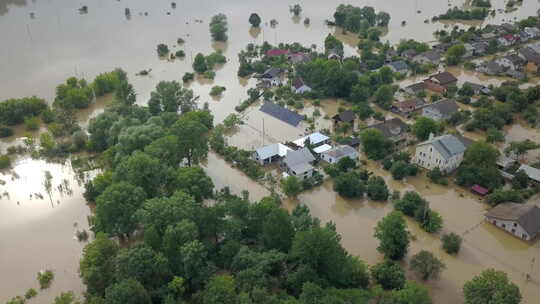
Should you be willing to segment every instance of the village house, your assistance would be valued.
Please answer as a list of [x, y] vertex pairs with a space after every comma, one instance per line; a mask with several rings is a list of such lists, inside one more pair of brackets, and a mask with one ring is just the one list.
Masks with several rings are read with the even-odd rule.
[[330, 138], [327, 136], [319, 132], [316, 132], [311, 134], [295, 140], [295, 141], [292, 142], [297, 146], [302, 148], [305, 147], [306, 142], [310, 142], [309, 143], [311, 147], [316, 147], [331, 143], [330, 142]]
[[430, 50], [417, 55], [413, 58], [412, 59], [413, 62], [420, 64], [430, 64], [437, 65], [440, 63], [441, 57], [440, 53], [434, 50]]
[[480, 42], [476, 42], [472, 43], [473, 51], [473, 55], [476, 56], [483, 56], [486, 54], [488, 46], [489, 46], [488, 43], [481, 41]]
[[336, 164], [340, 160], [346, 157], [348, 157], [353, 160], [357, 160], [359, 155], [357, 151], [357, 150], [350, 146], [346, 145], [342, 145], [335, 147], [321, 154], [321, 159], [331, 164]]
[[263, 82], [265, 81], [269, 82], [272, 86], [278, 86], [282, 84], [280, 77], [281, 73], [282, 73], [281, 69], [280, 69], [276, 67], [272, 67], [268, 69], [261, 75], [261, 77]]
[[506, 34], [501, 37], [497, 39], [497, 40], [501, 46], [506, 47], [512, 46], [518, 42], [518, 37], [512, 34]]
[[455, 101], [451, 99], [444, 99], [428, 105], [427, 105], [422, 108], [422, 116], [430, 118], [436, 121], [442, 121], [451, 118], [454, 113], [458, 112], [459, 107]]
[[522, 65], [525, 64], [525, 60], [519, 56], [515, 54], [511, 54], [495, 59], [495, 63], [496, 63], [505, 68], [513, 70], [520, 70]]
[[533, 72], [534, 73], [538, 72], [540, 65], [540, 53], [537, 52], [533, 49], [529, 47], [524, 47], [526, 48], [521, 48], [519, 51], [519, 56], [525, 60], [527, 61], [526, 67], [527, 71]]
[[534, 167], [523, 164], [519, 167], [518, 171], [522, 170], [529, 178], [534, 185], [539, 186], [540, 186], [540, 169], [538, 169]]
[[311, 61], [311, 58], [309, 54], [303, 53], [295, 53], [288, 55], [288, 59], [293, 65], [307, 63]]
[[431, 134], [429, 140], [421, 143], [416, 146], [416, 150], [413, 162], [426, 169], [431, 170], [437, 167], [444, 173], [449, 173], [456, 169], [460, 165], [463, 160], [464, 154], [470, 142], [462, 137], [448, 134], [437, 137], [435, 137]]
[[304, 148], [297, 150], [288, 150], [283, 160], [282, 166], [284, 170], [288, 175], [297, 177], [298, 179], [303, 180], [312, 177], [314, 172], [314, 167], [310, 164], [315, 161], [315, 158], [309, 150], [308, 148]]
[[486, 220], [497, 227], [506, 231], [523, 240], [530, 241], [536, 237], [540, 230], [540, 209], [538, 206], [531, 204], [507, 203], [502, 203], [491, 209], [485, 214]]
[[508, 69], [505, 73], [506, 75], [515, 79], [516, 79], [520, 80], [525, 78], [525, 74], [523, 72], [516, 70], [512, 69]]
[[342, 59], [342, 57], [337, 50], [333, 49], [328, 52], [328, 59], [331, 59], [341, 61]]
[[347, 110], [339, 113], [333, 116], [332, 118], [334, 122], [334, 127], [338, 127], [340, 124], [344, 123], [348, 123], [351, 127], [353, 130], [355, 125], [356, 116], [355, 112], [351, 110]]
[[280, 143], [274, 143], [276, 144], [271, 144], [260, 148], [256, 150], [253, 154], [253, 159], [260, 163], [262, 166], [267, 165], [282, 159], [286, 155], [287, 151], [291, 150], [290, 148]]
[[394, 48], [390, 48], [386, 53], [385, 58], [385, 63], [389, 63], [393, 61], [394, 58], [399, 56], [397, 52]]
[[402, 57], [408, 60], [412, 60], [418, 53], [413, 49], [408, 49], [404, 51], [399, 55]]
[[505, 71], [504, 67], [498, 64], [494, 61], [487, 61], [478, 66], [476, 69], [479, 72], [484, 73], [488, 75], [498, 75], [504, 73]]
[[481, 38], [487, 41], [493, 39], [497, 37], [497, 35], [495, 33], [491, 32], [486, 32], [488, 33], [483, 33], [481, 36]]
[[390, 62], [387, 66], [395, 73], [398, 73], [403, 75], [407, 75], [409, 72], [409, 67], [405, 61], [401, 60], [397, 61]]
[[308, 86], [307, 86], [302, 78], [298, 77], [292, 81], [292, 88], [295, 94], [302, 94], [308, 92], [310, 92], [312, 89]]
[[424, 92], [425, 88], [426, 88], [424, 82], [418, 82], [405, 87], [403, 90], [408, 94], [414, 96], [416, 96], [421, 93]]
[[474, 55], [474, 51], [475, 49], [472, 44], [468, 43], [464, 43], [466, 44], [463, 44], [465, 49], [465, 55], [464, 53], [463, 58], [468, 59], [468, 58], [472, 58]]
[[465, 82], [463, 86], [467, 85], [468, 86], [473, 89], [474, 95], [490, 95], [491, 93], [491, 89], [483, 85], [470, 82]]
[[529, 35], [530, 39], [535, 39], [540, 38], [540, 29], [539, 29], [535, 27], [525, 27], [523, 30], [523, 32], [527, 33]]
[[385, 138], [395, 143], [399, 143], [404, 141], [408, 138], [408, 134], [409, 126], [400, 119], [398, 118], [392, 118], [394, 119], [387, 120], [381, 123], [375, 124], [368, 127], [368, 128], [372, 128], [381, 131]]
[[272, 49], [267, 51], [266, 55], [272, 57], [278, 56], [285, 55], [289, 54], [289, 51], [284, 49]]
[[526, 32], [524, 31], [520, 31], [515, 35], [518, 37], [519, 41], [523, 43], [528, 41], [533, 38]]
[[437, 93], [444, 93], [448, 88], [457, 84], [457, 79], [454, 75], [449, 72], [445, 71], [431, 76], [427, 79], [424, 80], [424, 84], [426, 88]]
[[414, 97], [404, 101], [396, 102], [393, 104], [393, 108], [397, 113], [402, 114], [406, 116], [408, 116], [415, 111], [420, 109], [426, 104], [424, 100], [423, 99], [418, 97]]

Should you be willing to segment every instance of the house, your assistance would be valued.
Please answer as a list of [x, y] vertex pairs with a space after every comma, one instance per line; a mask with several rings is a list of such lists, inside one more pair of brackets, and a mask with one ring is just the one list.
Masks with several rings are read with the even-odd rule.
[[517, 171], [523, 170], [525, 173], [534, 184], [540, 185], [540, 169], [538, 169], [534, 167], [523, 164], [522, 164]]
[[424, 82], [418, 82], [420, 83], [415, 83], [408, 86], [404, 88], [404, 91], [409, 94], [415, 96], [424, 91], [426, 87], [425, 86]]
[[539, 29], [535, 27], [525, 27], [523, 30], [523, 32], [527, 33], [529, 35], [530, 39], [535, 39], [540, 38], [540, 29]]
[[476, 70], [483, 73], [490, 75], [498, 75], [504, 73], [505, 71], [504, 67], [498, 64], [494, 61], [487, 61], [478, 66]]
[[531, 44], [526, 47], [530, 48], [535, 51], [535, 52], [540, 54], [540, 44]]
[[309, 54], [303, 53], [294, 53], [289, 55], [288, 54], [288, 59], [291, 63], [296, 65], [297, 64], [307, 63], [311, 61], [311, 58]]
[[454, 75], [449, 72], [445, 71], [431, 76], [427, 79], [423, 81], [427, 90], [428, 89], [437, 93], [445, 93], [446, 89], [457, 84], [457, 79]]
[[262, 165], [270, 164], [281, 159], [286, 155], [287, 151], [291, 150], [290, 148], [280, 143], [276, 143], [262, 147], [256, 150], [253, 154], [253, 158]]
[[472, 43], [473, 51], [473, 55], [476, 56], [483, 56], [486, 54], [488, 46], [489, 46], [488, 43], [484, 42], [480, 41], [482, 42], [476, 42]]
[[335, 147], [321, 154], [321, 159], [331, 164], [335, 164], [340, 160], [346, 157], [348, 157], [353, 160], [357, 160], [359, 155], [357, 151], [357, 150], [350, 146], [346, 145], [342, 145]]
[[292, 81], [292, 87], [293, 91], [297, 94], [302, 94], [308, 92], [310, 92], [312, 89], [308, 86], [307, 86], [302, 78], [298, 77]]
[[288, 150], [283, 160], [282, 166], [285, 171], [288, 175], [294, 176], [301, 180], [312, 177], [314, 172], [314, 167], [310, 164], [316, 159], [311, 153], [308, 148], [303, 148], [298, 150]]
[[430, 118], [436, 121], [440, 121], [449, 119], [454, 113], [458, 112], [459, 107], [455, 101], [451, 99], [444, 99], [428, 105], [422, 108], [422, 116]]
[[269, 115], [284, 122], [296, 127], [305, 117], [301, 115], [272, 102], [266, 102], [261, 106], [260, 111]]
[[540, 65], [540, 54], [529, 47], [524, 47], [526, 48], [521, 48], [519, 51], [519, 56], [524, 59], [527, 63], [526, 68], [529, 71], [534, 73], [538, 72]]
[[395, 143], [401, 142], [406, 140], [407, 138], [409, 128], [408, 125], [398, 118], [392, 118], [394, 119], [387, 120], [381, 123], [375, 124], [368, 127], [368, 128], [372, 128], [381, 131], [385, 138]]
[[398, 73], [403, 75], [407, 75], [409, 72], [409, 67], [406, 63], [406, 62], [402, 60], [400, 60], [391, 62], [387, 65], [394, 73]]
[[485, 214], [486, 220], [497, 227], [502, 229], [521, 239], [528, 241], [532, 240], [536, 237], [540, 230], [540, 209], [538, 206], [531, 204], [507, 203], [502, 203], [491, 209]]
[[415, 49], [408, 49], [404, 51], [403, 51], [400, 56], [406, 59], [411, 60], [418, 54]]
[[462, 136], [447, 135], [443, 135], [435, 138], [431, 133], [429, 140], [421, 143], [416, 146], [416, 150], [413, 162], [422, 167], [431, 170], [437, 167], [444, 173], [449, 173], [456, 169], [460, 165], [463, 160], [464, 154], [470, 141], [464, 140]]
[[397, 52], [394, 48], [389, 48], [385, 55], [385, 63], [389, 63], [393, 61], [394, 58], [399, 56]]
[[495, 59], [495, 63], [496, 63], [505, 68], [515, 70], [520, 70], [522, 65], [525, 64], [525, 60], [516, 54], [511, 54]]
[[473, 89], [474, 95], [490, 95], [491, 93], [491, 89], [483, 85], [470, 82], [465, 82], [464, 85], [465, 86], [467, 85]]
[[463, 44], [465, 49], [465, 54], [462, 56], [465, 58], [470, 58], [474, 56], [474, 53], [475, 49], [472, 44], [468, 43], [464, 43], [466, 44]]
[[528, 40], [532, 39], [531, 35], [524, 31], [521, 31], [516, 34], [517, 38], [518, 36], [519, 41], [523, 42], [527, 42]]
[[358, 148], [360, 145], [360, 139], [357, 137], [347, 137], [341, 142], [344, 144], [350, 146], [354, 148]]
[[488, 33], [484, 33], [481, 35], [482, 39], [486, 40], [490, 40], [495, 38], [497, 37], [495, 33], [491, 32], [486, 32]]
[[426, 104], [425, 101], [421, 98], [416, 97], [403, 101], [394, 103], [393, 106], [397, 111], [399, 113], [406, 115], [408, 115], [415, 111], [420, 109]]
[[440, 62], [441, 57], [440, 53], [434, 50], [430, 50], [417, 55], [413, 58], [412, 59], [413, 62], [420, 64], [431, 64], [438, 65]]
[[271, 67], [264, 72], [261, 77], [263, 81], [268, 81], [273, 86], [277, 86], [281, 85], [281, 81], [280, 76], [282, 72], [281, 69], [275, 67]]
[[507, 34], [497, 39], [497, 40], [501, 46], [506, 47], [508, 47], [514, 45], [518, 40], [517, 36], [511, 34]]
[[298, 139], [292, 142], [297, 146], [303, 148], [305, 145], [306, 141], [310, 140], [309, 141], [310, 145], [313, 147], [317, 147], [325, 144], [329, 144], [331, 139], [327, 136], [319, 132], [316, 132], [306, 136]]
[[286, 55], [290, 52], [288, 50], [282, 49], [273, 49], [268, 51], [267, 51], [266, 55], [272, 57], [277, 56]]
[[451, 43], [440, 43], [432, 46], [433, 49], [440, 52], [440, 53], [444, 53], [448, 51], [449, 48], [453, 46], [453, 44]]
[[333, 49], [328, 52], [328, 59], [340, 60], [339, 61], [343, 58], [342, 57], [338, 51], [334, 49]]
[[523, 72], [512, 69], [508, 69], [505, 74], [510, 77], [520, 80], [525, 78], [525, 74]]
[[351, 110], [347, 110], [334, 115], [332, 118], [334, 122], [334, 126], [336, 127], [340, 124], [343, 123], [347, 123], [351, 125], [352, 129], [354, 129], [354, 127], [356, 116], [355, 112]]

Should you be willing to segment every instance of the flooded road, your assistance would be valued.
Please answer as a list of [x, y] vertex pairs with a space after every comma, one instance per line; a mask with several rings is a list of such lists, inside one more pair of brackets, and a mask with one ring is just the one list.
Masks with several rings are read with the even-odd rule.
[[[449, 25], [423, 21], [448, 10], [448, 4], [461, 6], [465, 1], [431, 0], [342, 1], [336, 2], [319, 0], [277, 1], [177, 1], [177, 9], [171, 9], [170, 1], [124, 1], [96, 0], [88, 4], [89, 13], [81, 16], [77, 10], [82, 3], [65, 0], [0, 0], [0, 36], [7, 47], [0, 48], [0, 99], [33, 95], [43, 97], [52, 102], [56, 86], [70, 76], [84, 77], [90, 80], [100, 73], [120, 67], [127, 71], [138, 95], [137, 103], [145, 105], [156, 84], [162, 80], [180, 80], [184, 72], [192, 72], [191, 63], [198, 51], [207, 54], [221, 49], [229, 62], [217, 69], [214, 81], [199, 79], [188, 85], [200, 97], [200, 103], [208, 102], [217, 123], [234, 111], [234, 107], [247, 97], [247, 89], [255, 85], [255, 81], [237, 77], [238, 52], [249, 43], [299, 42], [307, 47], [314, 43], [321, 52], [326, 34], [331, 32], [344, 41], [346, 55], [356, 54], [356, 38], [324, 24], [324, 19], [330, 19], [338, 3], [350, 3], [358, 6], [371, 5], [392, 15], [388, 31], [382, 39], [395, 43], [410, 38], [428, 42], [434, 40], [431, 32]], [[31, 288], [37, 288], [36, 272], [47, 267], [55, 270], [56, 277], [50, 289], [40, 293], [36, 302], [49, 303], [58, 292], [72, 290], [80, 294], [83, 289], [77, 270], [83, 244], [73, 238], [77, 229], [87, 229], [86, 217], [90, 212], [82, 197], [82, 187], [76, 182], [71, 167], [30, 160], [20, 160], [12, 169], [21, 177], [12, 181], [9, 174], [0, 175], [7, 184], [0, 186], [1, 192], [8, 191], [9, 195], [0, 201], [0, 303]], [[525, 303], [533, 303], [539, 296], [540, 268], [530, 266], [532, 256], [540, 257], [540, 242], [530, 244], [521, 242], [482, 222], [485, 206], [462, 190], [431, 185], [427, 188], [421, 176], [404, 182], [394, 182], [387, 173], [371, 163], [369, 169], [385, 177], [391, 189], [403, 191], [417, 189], [445, 219], [445, 230], [463, 234], [466, 241], [458, 257], [450, 257], [441, 251], [438, 239], [419, 230], [416, 223], [409, 221], [409, 228], [415, 236], [409, 256], [424, 248], [433, 251], [448, 264], [440, 280], [430, 284], [435, 303], [461, 303], [461, 285], [488, 266], [506, 271], [521, 289]], [[285, 200], [285, 206], [290, 210], [300, 202], [308, 205], [313, 215], [325, 221], [334, 221], [346, 249], [371, 264], [381, 260], [373, 234], [374, 225], [393, 208], [390, 203], [344, 200], [333, 192], [331, 181], [322, 186], [301, 194], [297, 200]], [[306, 133], [306, 122], [295, 128], [262, 113], [254, 105], [245, 112], [245, 123], [227, 142], [245, 149], [254, 149], [262, 144], [295, 139]], [[217, 155], [210, 153], [204, 168], [218, 188], [229, 186], [235, 195], [247, 188], [253, 201], [268, 195], [268, 190], [233, 168]], [[229, 42], [218, 44], [211, 42], [208, 27], [209, 17], [224, 12], [229, 18]], [[497, 23], [534, 14], [540, 5], [537, 1], [528, 1], [514, 12], [490, 17], [485, 22]], [[54, 188], [65, 179], [70, 180], [71, 195], [57, 191], [52, 194], [52, 205], [43, 188], [44, 170], [52, 171]], [[337, 112], [338, 101], [325, 100], [320, 107], [321, 115], [315, 122], [316, 130], [332, 127], [329, 118]], [[167, 43], [172, 52], [182, 48], [186, 53], [186, 58], [170, 61], [158, 58], [155, 50], [158, 43]], [[110, 101], [110, 96], [97, 102], [77, 116], [83, 126]], [[497, 83], [501, 80], [486, 79], [475, 73], [455, 71], [462, 81]], [[264, 19], [259, 32], [249, 28], [248, 16], [255, 11]], [[298, 2], [304, 8], [300, 19], [291, 18], [287, 6]], [[210, 99], [209, 92], [213, 85], [225, 86], [227, 90], [220, 99]], [[524, 126], [515, 125], [505, 131], [513, 138], [521, 138]], [[16, 136], [0, 141], [0, 150], [17, 141]], [[505, 0], [492, 0], [495, 9], [504, 7]], [[143, 69], [152, 69], [150, 76], [134, 76]], [[299, 112], [311, 116], [315, 108], [308, 106]], [[525, 282], [525, 272], [532, 270], [533, 282]], [[272, 18], [280, 22], [275, 29], [267, 25]], [[45, 195], [44, 199], [29, 198], [36, 191]], [[124, 14], [125, 7], [131, 8], [132, 16], [128, 20]], [[175, 43], [179, 36], [186, 41], [181, 47]], [[310, 17], [310, 26], [302, 24], [303, 17]], [[527, 134], [539, 135], [536, 130], [528, 130]], [[25, 134], [21, 127], [17, 135]]]

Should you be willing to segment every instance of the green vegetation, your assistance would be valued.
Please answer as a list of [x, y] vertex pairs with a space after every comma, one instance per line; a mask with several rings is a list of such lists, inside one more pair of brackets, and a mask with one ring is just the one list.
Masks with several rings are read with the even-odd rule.
[[464, 284], [463, 290], [466, 304], [502, 303], [509, 304], [517, 304], [521, 302], [521, 294], [518, 287], [508, 279], [506, 273], [492, 269], [482, 271], [482, 273]]
[[58, 296], [55, 297], [53, 304], [80, 304], [82, 303], [78, 301], [75, 295], [72, 291], [68, 291], [70, 292], [63, 292]]
[[451, 232], [452, 233], [445, 234], [443, 235], [442, 240], [442, 246], [445, 252], [449, 254], [458, 254], [461, 247], [462, 239], [458, 234]]
[[497, 166], [496, 163], [499, 153], [497, 149], [486, 143], [477, 141], [468, 147], [464, 156], [464, 160], [458, 170], [456, 181], [457, 184], [468, 187], [472, 186], [474, 184], [478, 184], [492, 190], [503, 185], [503, 181]]
[[427, 173], [427, 177], [429, 178], [431, 182], [436, 183], [434, 184], [447, 185], [449, 181], [444, 178], [444, 175], [438, 167], [435, 167], [435, 168], [431, 170]]
[[365, 6], [361, 8], [350, 5], [341, 4], [336, 9], [334, 15], [334, 23], [348, 31], [362, 35], [364, 35], [371, 29], [376, 26], [385, 27], [389, 24], [390, 16], [388, 13], [384, 12], [375, 13], [375, 9], [369, 6]]
[[158, 115], [163, 112], [169, 112], [176, 113], [180, 111], [184, 113], [194, 110], [196, 106], [193, 90], [184, 88], [182, 86], [178, 81], [160, 81], [156, 86], [155, 90], [151, 92], [150, 99], [148, 102], [148, 109], [152, 115]]
[[416, 254], [411, 258], [410, 265], [411, 270], [415, 271], [424, 281], [428, 280], [432, 278], [437, 278], [441, 271], [446, 268], [445, 264], [441, 260], [436, 257], [430, 252], [425, 250], [421, 250], [420, 252]]
[[413, 218], [418, 221], [422, 229], [428, 232], [433, 233], [437, 232], [441, 229], [443, 224], [443, 220], [441, 216], [435, 211], [431, 210], [429, 207], [429, 203], [424, 199], [417, 193], [412, 191], [408, 191], [401, 199], [396, 201], [394, 205], [395, 209], [400, 211], [404, 214]]
[[293, 197], [297, 195], [303, 190], [301, 182], [294, 176], [288, 176], [282, 180], [282, 186], [284, 193], [288, 196]]
[[462, 57], [466, 54], [466, 50], [463, 44], [456, 44], [451, 47], [450, 47], [446, 53], [446, 61], [448, 65], [452, 66], [460, 64], [462, 60]]
[[379, 284], [380, 284], [382, 288], [387, 290], [392, 289], [398, 290], [403, 288], [406, 282], [405, 272], [398, 264], [390, 260], [386, 260], [375, 265], [371, 269], [371, 275], [374, 280]]
[[193, 81], [195, 78], [195, 74], [193, 73], [187, 72], [183, 75], [182, 79], [183, 83], [187, 83]]
[[182, 58], [184, 58], [186, 55], [184, 50], [177, 50], [175, 53], [175, 57]]
[[37, 295], [37, 291], [33, 288], [31, 288], [27, 290], [25, 294], [25, 299], [28, 299], [26, 300], [33, 298]]
[[368, 181], [366, 187], [366, 192], [369, 198], [376, 201], [385, 201], [388, 199], [389, 195], [389, 190], [383, 178], [378, 176], [371, 176]]
[[39, 118], [37, 117], [30, 117], [25, 119], [24, 124], [27, 131], [35, 131], [39, 130], [40, 124]]
[[384, 136], [381, 131], [373, 128], [368, 128], [361, 132], [360, 137], [364, 153], [366, 153], [367, 157], [374, 160], [378, 160], [382, 159], [386, 156], [391, 153], [392, 143], [386, 138]]
[[28, 118], [37, 116], [43, 112], [47, 108], [47, 104], [45, 100], [35, 97], [25, 97], [27, 98], [14, 99], [10, 99], [0, 102], [0, 124], [10, 125], [8, 126], [19, 124], [23, 122]]
[[409, 235], [406, 229], [406, 224], [401, 212], [397, 211], [393, 211], [385, 216], [382, 220], [377, 223], [374, 236], [380, 241], [379, 246], [377, 250], [390, 259], [395, 260], [401, 260], [406, 255], [409, 244]]
[[210, 27], [210, 32], [213, 40], [223, 42], [227, 41], [228, 37], [227, 34], [228, 28], [227, 17], [223, 14], [218, 14], [214, 16], [213, 16], [211, 20], [209, 25]]
[[195, 58], [193, 63], [193, 67], [194, 71], [200, 74], [205, 72], [209, 69], [208, 68], [205, 56], [201, 53], [198, 53]]
[[412, 126], [412, 132], [419, 140], [424, 141], [428, 139], [431, 134], [437, 134], [442, 131], [443, 127], [438, 123], [432, 119], [424, 116], [418, 118]]
[[358, 198], [363, 196], [365, 190], [365, 186], [359, 173], [354, 171], [350, 172], [344, 173], [338, 176], [334, 179], [333, 189], [342, 196], [348, 198]]
[[454, 7], [447, 10], [449, 11], [436, 17], [433, 17], [433, 21], [442, 20], [484, 20], [488, 15], [490, 11], [485, 8], [474, 8], [470, 10], [463, 10], [457, 7]]
[[38, 272], [37, 275], [37, 279], [41, 289], [46, 289], [50, 287], [54, 278], [54, 274], [52, 270], [44, 270], [46, 271]]
[[491, 4], [490, 0], [472, 0], [471, 5], [471, 6], [487, 8], [491, 8], [492, 5]]
[[302, 7], [298, 4], [295, 4], [289, 7], [289, 11], [295, 15], [293, 16], [299, 16], [302, 11]]
[[225, 90], [226, 92], [226, 88], [222, 86], [214, 86], [211, 88], [210, 95], [211, 96], [215, 96], [213, 97], [220, 96]]
[[486, 202], [491, 205], [495, 206], [501, 203], [511, 202], [520, 203], [524, 202], [524, 198], [522, 196], [519, 191], [513, 190], [496, 189], [486, 197]]
[[260, 16], [256, 13], [252, 13], [249, 18], [249, 23], [254, 27], [259, 27], [261, 20]]
[[3, 138], [12, 136], [14, 133], [13, 129], [4, 126], [0, 126], [0, 138]]

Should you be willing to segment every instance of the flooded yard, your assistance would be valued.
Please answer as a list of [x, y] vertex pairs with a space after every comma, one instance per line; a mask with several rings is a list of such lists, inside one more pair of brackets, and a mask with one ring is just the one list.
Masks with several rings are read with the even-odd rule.
[[[72, 75], [91, 79], [100, 73], [120, 67], [127, 71], [136, 91], [138, 104], [146, 104], [155, 85], [162, 80], [180, 80], [185, 72], [192, 72], [191, 62], [197, 53], [207, 54], [220, 49], [229, 60], [216, 71], [216, 78], [212, 81], [197, 79], [188, 85], [200, 97], [199, 104], [208, 103], [217, 123], [234, 111], [234, 107], [247, 97], [247, 89], [255, 86], [255, 80], [238, 78], [238, 53], [249, 43], [299, 42], [307, 47], [314, 43], [321, 52], [326, 33], [333, 33], [345, 42], [345, 55], [357, 54], [356, 38], [324, 24], [338, 4], [371, 5], [392, 15], [388, 32], [381, 38], [394, 43], [411, 38], [426, 42], [434, 40], [431, 32], [449, 25], [423, 21], [448, 10], [449, 5], [462, 5], [465, 1], [431, 0], [344, 1], [336, 2], [319, 0], [246, 2], [242, 1], [177, 1], [177, 9], [172, 9], [169, 1], [121, 1], [97, 0], [89, 3], [89, 13], [81, 16], [77, 11], [81, 3], [65, 0], [0, 0], [0, 34], [6, 47], [0, 48], [0, 100], [31, 95], [44, 97], [52, 104], [56, 86]], [[36, 273], [43, 269], [53, 269], [56, 276], [51, 288], [41, 292], [36, 301], [48, 304], [59, 292], [72, 290], [81, 295], [84, 288], [78, 276], [78, 264], [84, 244], [74, 239], [76, 230], [88, 229], [87, 216], [91, 214], [81, 194], [84, 190], [69, 165], [50, 164], [40, 160], [22, 159], [17, 161], [11, 172], [1, 172], [0, 179], [7, 183], [0, 187], [1, 196], [0, 205], [0, 303], [31, 288], [37, 288]], [[526, 304], [535, 304], [540, 295], [540, 265], [534, 265], [535, 258], [540, 256], [540, 242], [524, 243], [482, 221], [486, 206], [464, 189], [427, 184], [425, 176], [410, 178], [405, 182], [396, 182], [380, 166], [368, 161], [368, 169], [384, 177], [392, 190], [420, 192], [445, 219], [444, 232], [456, 232], [464, 237], [463, 249], [456, 258], [441, 251], [439, 239], [420, 230], [416, 222], [408, 221], [409, 229], [416, 238], [410, 249], [409, 256], [423, 249], [431, 250], [447, 264], [440, 280], [429, 283], [435, 303], [462, 303], [461, 285], [485, 268], [492, 267], [505, 271], [520, 288]], [[383, 257], [375, 250], [379, 243], [373, 236], [375, 224], [393, 209], [391, 203], [372, 202], [367, 200], [345, 200], [333, 191], [331, 180], [321, 186], [301, 194], [297, 199], [284, 201], [285, 207], [290, 210], [299, 203], [306, 204], [314, 215], [324, 222], [334, 222], [347, 250], [371, 264], [378, 262]], [[255, 105], [246, 110], [243, 124], [227, 143], [246, 149], [253, 149], [265, 144], [296, 139], [304, 134], [309, 126], [305, 123], [293, 127], [263, 113]], [[253, 201], [268, 195], [268, 190], [225, 162], [220, 156], [210, 153], [204, 167], [218, 189], [228, 186], [235, 195], [247, 189]], [[211, 42], [208, 27], [209, 17], [217, 13], [229, 15], [229, 42], [216, 44]], [[498, 23], [535, 14], [540, 5], [537, 1], [528, 1], [514, 12], [490, 17], [485, 22]], [[530, 139], [540, 141], [540, 132], [519, 122], [504, 130], [510, 140]], [[331, 120], [323, 118], [338, 113], [338, 100], [323, 100], [320, 109], [321, 114], [315, 125], [317, 130], [332, 128]], [[501, 80], [462, 70], [453, 70], [460, 83], [468, 81], [497, 85]], [[158, 58], [155, 47], [158, 43], [167, 43], [172, 51], [184, 49], [187, 57], [171, 61]], [[107, 96], [77, 115], [82, 126], [101, 111], [113, 96]], [[300, 3], [303, 8], [302, 16], [312, 19], [309, 26], [288, 14], [288, 4]], [[250, 29], [247, 16], [255, 11], [264, 19], [260, 31]], [[0, 141], [0, 151], [17, 142], [25, 132], [22, 127], [15, 130], [17, 135]], [[53, 190], [50, 199], [43, 185], [45, 170], [51, 171]], [[209, 93], [213, 85], [225, 86], [227, 90], [220, 99], [210, 98]], [[299, 113], [311, 116], [315, 108], [307, 104]], [[57, 186], [68, 180], [69, 191], [60, 192]], [[149, 76], [134, 76], [139, 70], [152, 69]], [[504, 8], [505, 0], [493, 0], [495, 8]], [[128, 20], [124, 14], [125, 7], [131, 8], [132, 16]], [[274, 18], [279, 22], [275, 29], [267, 23]], [[179, 36], [186, 41], [181, 47], [175, 43]], [[526, 274], [531, 275], [533, 281], [525, 281]], [[44, 194], [43, 199], [36, 198], [35, 193]], [[403, 82], [423, 80], [419, 77]]]

